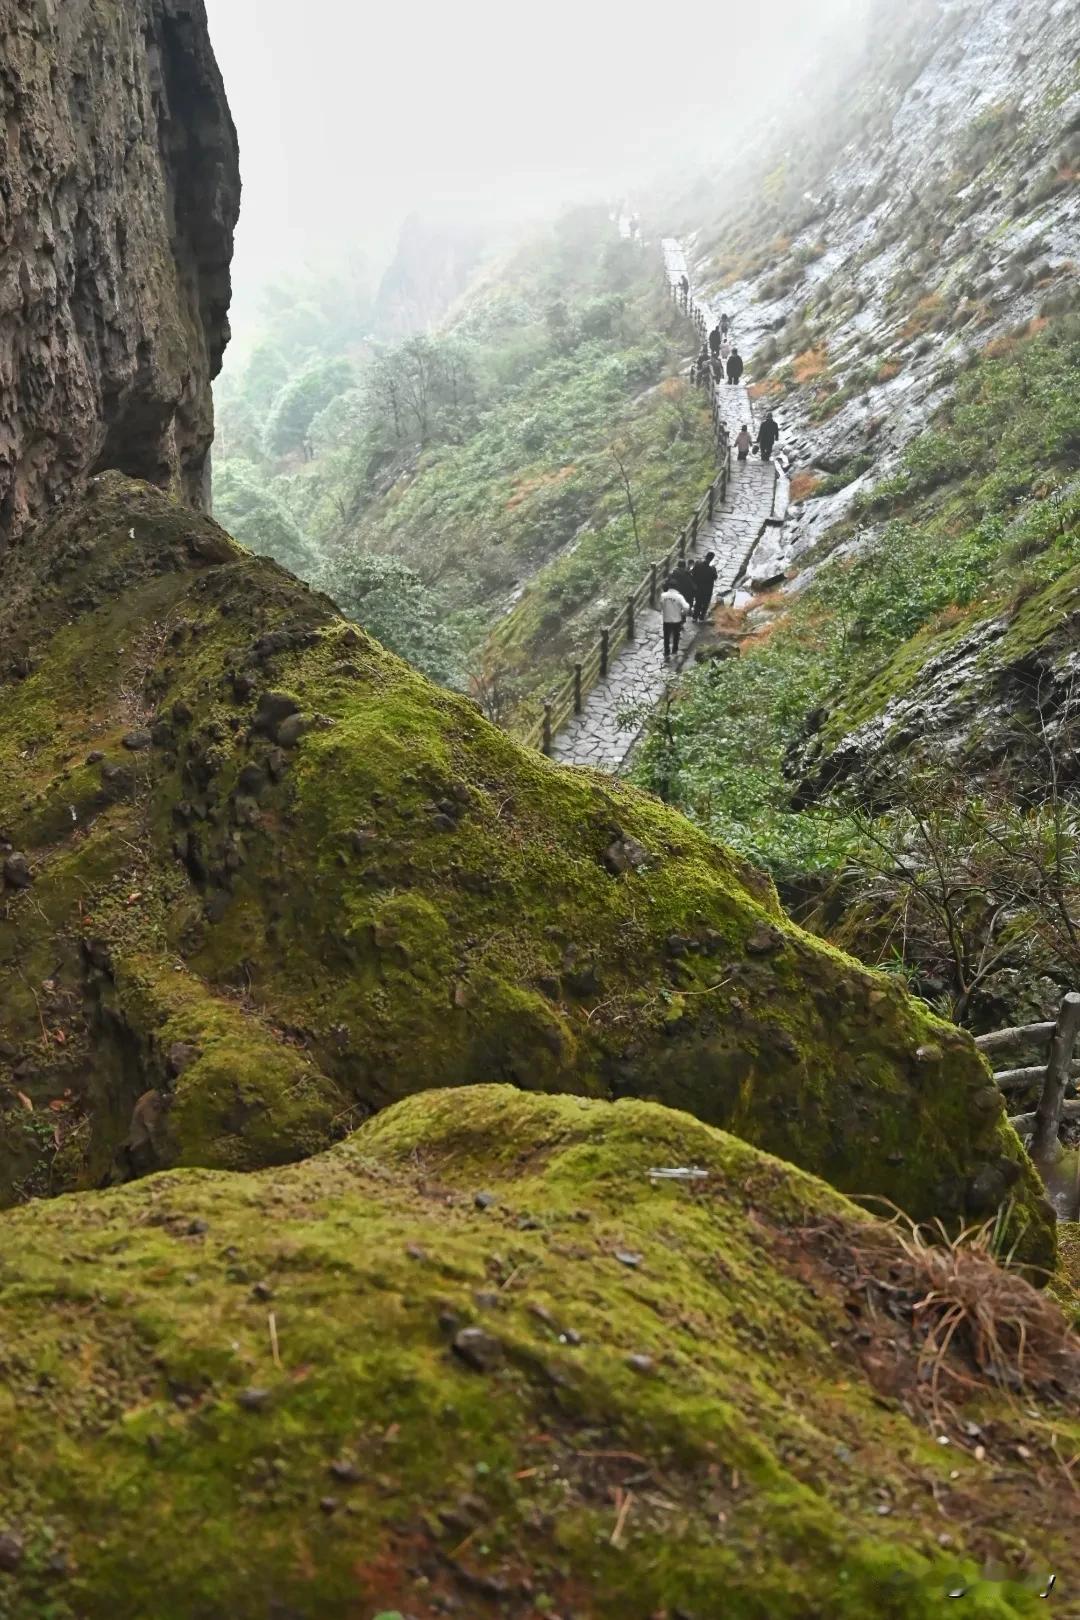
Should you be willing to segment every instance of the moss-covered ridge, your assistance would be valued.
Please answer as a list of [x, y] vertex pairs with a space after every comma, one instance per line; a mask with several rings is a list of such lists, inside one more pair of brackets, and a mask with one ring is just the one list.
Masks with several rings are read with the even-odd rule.
[[251, 1167], [302, 1156], [403, 1094], [438, 1086], [503, 1079], [528, 1089], [656, 1098], [728, 1127], [853, 1192], [885, 1196], [917, 1216], [987, 1214], [1010, 1199], [1029, 1255], [1050, 1259], [1037, 1185], [970, 1041], [920, 1010], [898, 989], [788, 925], [766, 880], [652, 799], [588, 773], [560, 770], [515, 745], [462, 698], [435, 689], [334, 614], [330, 603], [146, 487], [107, 477], [10, 561], [0, 621], [4, 725], [0, 740], [0, 831], [30, 865], [32, 884], [9, 872], [0, 913], [0, 1191], [6, 1200], [169, 1164]]
[[[504, 1086], [411, 1097], [314, 1161], [271, 1173], [173, 1172], [112, 1192], [40, 1203], [0, 1218], [0, 1335], [7, 1370], [0, 1399], [0, 1604], [7, 1620], [129, 1620], [301, 1614], [312, 1620], [367, 1620], [389, 1608], [428, 1620], [451, 1607], [472, 1617], [574, 1615], [644, 1620], [657, 1614], [780, 1620], [821, 1615], [919, 1620], [949, 1612], [947, 1592], [969, 1585], [964, 1612], [980, 1617], [1038, 1615], [1037, 1578], [1052, 1567], [1065, 1591], [1080, 1577], [1058, 1462], [1080, 1444], [1074, 1415], [1057, 1404], [1052, 1376], [1024, 1390], [1023, 1408], [999, 1395], [956, 1350], [946, 1415], [932, 1423], [909, 1316], [894, 1307], [906, 1259], [897, 1237], [816, 1181], [684, 1115], [649, 1104], [528, 1096]], [[701, 1172], [695, 1183], [653, 1182], [650, 1170], [685, 1165]], [[1016, 1279], [1012, 1297], [1036, 1318], [1053, 1309]]]

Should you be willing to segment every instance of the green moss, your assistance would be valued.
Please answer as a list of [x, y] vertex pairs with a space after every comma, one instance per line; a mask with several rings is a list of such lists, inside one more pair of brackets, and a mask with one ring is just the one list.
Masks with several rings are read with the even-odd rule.
[[[145, 488], [108, 478], [23, 552], [12, 574], [15, 602], [58, 557], [77, 552], [76, 599], [44, 592], [35, 680], [5, 687], [15, 734], [44, 702], [56, 718], [46, 754], [8, 753], [0, 800], [2, 825], [31, 788], [48, 797], [84, 742], [123, 701], [155, 723], [155, 746], [131, 763], [128, 788], [61, 844], [26, 844], [38, 877], [0, 919], [1, 1079], [31, 1066], [35, 1108], [52, 1109], [60, 1072], [80, 1070], [80, 1092], [64, 1115], [93, 1121], [84, 1179], [100, 1178], [128, 1129], [134, 1100], [151, 1086], [171, 1094], [164, 1163], [252, 1166], [304, 1155], [349, 1123], [412, 1091], [506, 1078], [521, 1087], [672, 1101], [831, 1177], [847, 1191], [886, 1196], [918, 1216], [963, 1217], [967, 1189], [987, 1164], [1006, 1168], [1026, 1256], [1050, 1264], [1052, 1247], [1034, 1176], [1001, 1123], [971, 1116], [967, 1098], [985, 1083], [985, 1065], [965, 1039], [931, 1024], [907, 999], [783, 920], [770, 882], [652, 798], [589, 773], [557, 769], [492, 728], [466, 700], [440, 691], [333, 616], [330, 606], [273, 566], [242, 555], [211, 523], [185, 516]], [[308, 719], [300, 741], [279, 748], [259, 717], [259, 696], [286, 693]], [[177, 1040], [197, 1047], [200, 1058], [173, 1085], [166, 1056]], [[617, 874], [608, 852], [624, 838], [642, 847], [645, 865]], [[40, 1066], [42, 1027], [62, 1015], [66, 1040]], [[932, 1071], [915, 1053], [929, 1042], [943, 1051]], [[53, 631], [65, 649], [51, 688]], [[50, 979], [41, 1010], [29, 990]]]
[[[958, 1581], [971, 1584], [966, 1611], [985, 1619], [1039, 1613], [1019, 1546], [1034, 1544], [1067, 1589], [1077, 1576], [1066, 1498], [1038, 1486], [1053, 1444], [1080, 1444], [1074, 1418], [1032, 1388], [1021, 1411], [978, 1377], [959, 1388], [957, 1411], [929, 1426], [908, 1318], [889, 1317], [893, 1385], [852, 1337], [850, 1312], [866, 1297], [851, 1264], [883, 1278], [904, 1258], [894, 1238], [821, 1184], [679, 1113], [634, 1101], [610, 1105], [485, 1087], [409, 1098], [320, 1159], [252, 1178], [179, 1171], [122, 1191], [34, 1206], [0, 1220], [0, 1328], [7, 1368], [0, 1406], [0, 1521], [23, 1542], [24, 1560], [3, 1588], [9, 1620], [117, 1620], [219, 1614], [262, 1620], [270, 1606], [369, 1620], [392, 1605], [427, 1620], [450, 1598], [479, 1614], [498, 1589], [503, 1613], [587, 1612], [602, 1620], [644, 1620], [658, 1612], [712, 1613], [718, 1591], [731, 1620], [801, 1620], [811, 1612], [930, 1620]], [[471, 1324], [496, 1340], [492, 1370], [475, 1372], [450, 1351], [450, 1339]], [[693, 1164], [705, 1178], [689, 1185], [651, 1181], [651, 1169]], [[990, 1457], [979, 1462], [963, 1427], [976, 1412]], [[943, 1550], [939, 1503], [948, 1505], [949, 1547]], [[1004, 1580], [979, 1579], [987, 1558]]]
[[1058, 1267], [1050, 1287], [1076, 1325], [1080, 1326], [1080, 1224], [1073, 1222], [1061, 1222], [1058, 1228]]

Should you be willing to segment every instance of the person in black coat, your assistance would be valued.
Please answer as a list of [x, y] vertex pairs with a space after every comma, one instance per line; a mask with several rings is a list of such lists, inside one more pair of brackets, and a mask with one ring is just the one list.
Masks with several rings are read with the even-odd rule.
[[744, 369], [744, 363], [736, 347], [732, 352], [727, 363], [727, 379], [729, 384], [738, 384]]
[[699, 622], [703, 622], [707, 615], [711, 602], [717, 579], [717, 570], [714, 564], [714, 553], [710, 551], [694, 565], [691, 571], [694, 593], [692, 599], [692, 617]]
[[719, 326], [722, 338], [728, 336], [730, 325], [730, 318], [726, 313], [721, 315]]
[[722, 339], [719, 325], [710, 331], [708, 337], [708, 341], [711, 354], [715, 357], [718, 356]]
[[763, 463], [769, 461], [774, 447], [779, 436], [779, 429], [770, 410], [766, 415], [759, 429], [757, 441]]
[[695, 583], [689, 566], [685, 561], [681, 561], [675, 569], [671, 577], [671, 584], [686, 600], [693, 607], [695, 596]]

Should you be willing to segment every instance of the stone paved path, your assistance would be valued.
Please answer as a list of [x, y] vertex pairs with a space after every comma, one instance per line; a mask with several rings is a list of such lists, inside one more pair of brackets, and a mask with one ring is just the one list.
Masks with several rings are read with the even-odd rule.
[[[584, 701], [582, 714], [571, 719], [554, 740], [551, 756], [559, 762], [590, 765], [615, 774], [625, 764], [644, 723], [644, 711], [657, 706], [671, 677], [685, 663], [699, 628], [691, 620], [685, 625], [679, 660], [664, 663], [660, 612], [646, 609], [638, 613], [636, 641], [624, 645], [613, 660], [607, 677], [593, 688]], [[773, 467], [753, 460], [741, 465], [734, 459], [726, 501], [713, 523], [701, 526], [695, 557], [714, 550], [718, 576], [715, 601], [734, 585], [759, 537], [766, 518], [772, 514], [776, 480]], [[719, 392], [723, 417], [733, 441], [743, 423], [755, 434], [753, 406], [745, 387], [725, 385]], [[680, 243], [665, 240], [664, 253], [669, 277], [674, 284], [684, 272], [685, 260]]]

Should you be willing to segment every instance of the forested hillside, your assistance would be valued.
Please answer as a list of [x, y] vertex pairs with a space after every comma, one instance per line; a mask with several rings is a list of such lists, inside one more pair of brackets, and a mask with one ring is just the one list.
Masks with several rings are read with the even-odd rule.
[[656, 254], [622, 236], [604, 208], [573, 210], [507, 258], [490, 262], [441, 328], [396, 342], [368, 335], [371, 310], [354, 288], [344, 301], [338, 282], [284, 290], [258, 344], [220, 390], [225, 455], [219, 456], [215, 489], [218, 515], [241, 539], [320, 585], [380, 639], [441, 681], [473, 690], [497, 719], [520, 717], [658, 551], [714, 473], [708, 417], [700, 397], [675, 375], [687, 340], [685, 326], [670, 308]]

